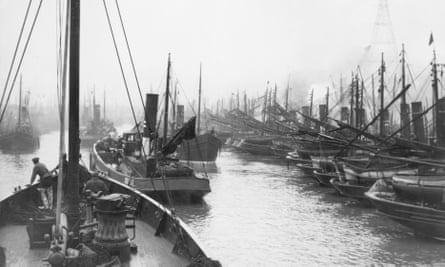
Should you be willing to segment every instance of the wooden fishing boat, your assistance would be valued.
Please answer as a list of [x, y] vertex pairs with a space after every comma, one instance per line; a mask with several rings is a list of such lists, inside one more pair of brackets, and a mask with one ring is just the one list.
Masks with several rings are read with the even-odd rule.
[[242, 139], [238, 146], [239, 149], [244, 151], [256, 155], [273, 155], [271, 148], [273, 144], [273, 137], [247, 137], [243, 139]]
[[399, 171], [404, 170], [415, 170], [415, 167], [412, 167], [409, 163], [392, 160], [383, 160], [378, 158], [374, 159], [370, 159], [365, 157], [366, 158], [342, 158], [342, 163], [345, 174], [346, 180], [351, 181], [370, 182], [374, 182], [379, 179], [391, 180], [392, 176]]
[[330, 180], [337, 177], [338, 176], [336, 172], [325, 172], [318, 170], [314, 170], [313, 172], [313, 176], [319, 184], [323, 186], [332, 187], [332, 185], [330, 182]]
[[0, 134], [0, 148], [6, 151], [23, 152], [33, 151], [39, 147], [40, 143], [39, 137], [32, 124], [28, 108], [29, 100], [29, 93], [25, 98], [24, 105], [22, 105], [22, 80], [20, 77], [20, 90], [19, 97], [18, 120], [15, 129], [11, 132], [5, 132], [2, 134]]
[[204, 134], [198, 135], [192, 140], [184, 140], [182, 144], [177, 148], [176, 153], [177, 158], [181, 160], [188, 161], [203, 161], [207, 162], [216, 160], [219, 153], [222, 147], [222, 143], [219, 139], [215, 134], [209, 132]]
[[275, 156], [282, 159], [286, 158], [290, 152], [294, 151], [294, 148], [291, 146], [287, 144], [281, 143], [274, 144], [276, 143], [274, 143], [270, 148]]
[[[215, 161], [222, 146], [222, 141], [218, 138], [213, 130], [209, 132], [201, 134], [201, 89], [202, 68], [200, 63], [199, 88], [198, 100], [197, 123], [197, 130], [196, 128], [197, 135], [191, 140], [184, 140], [182, 144], [178, 146], [176, 150], [178, 158], [185, 161], [194, 161], [211, 162]], [[181, 121], [181, 126], [183, 123]]]
[[100, 107], [101, 108], [99, 104], [96, 104], [95, 95], [93, 97], [93, 117], [84, 128], [80, 130], [80, 134], [81, 144], [84, 147], [92, 147], [93, 144], [100, 139], [110, 135], [116, 135], [116, 130], [112, 121], [106, 120], [105, 113], [105, 98], [104, 101], [104, 113], [101, 117]]
[[439, 203], [443, 201], [444, 197], [443, 195], [445, 190], [445, 173], [439, 172], [435, 169], [435, 170], [419, 172], [418, 170], [414, 171], [397, 172], [392, 178], [392, 183], [394, 191], [399, 197], [410, 201], [430, 203]]
[[314, 171], [321, 171], [320, 169], [314, 168], [312, 164], [310, 163], [296, 163], [296, 165], [295, 166], [300, 169], [307, 175], [309, 176], [313, 176], [314, 175]]
[[[117, 181], [104, 176], [100, 176], [110, 189], [110, 193], [119, 196], [125, 196], [125, 202], [128, 209], [125, 213], [128, 217], [123, 219], [127, 226], [116, 231], [123, 236], [131, 239], [131, 254], [121, 253], [121, 266], [187, 266], [191, 264], [205, 264], [200, 266], [221, 266], [209, 259], [204, 249], [197, 243], [196, 239], [185, 224], [169, 210], [143, 193]], [[1, 266], [41, 266], [48, 258], [49, 254], [48, 250], [52, 239], [51, 227], [55, 222], [55, 215], [53, 210], [42, 210], [38, 208], [39, 191], [37, 191], [38, 183], [30, 187], [20, 189], [4, 199], [0, 203], [0, 244], [4, 257], [0, 263]], [[83, 244], [102, 256], [101, 263], [109, 262], [113, 260], [110, 253], [90, 242]], [[114, 264], [108, 266], [119, 266], [118, 261]], [[82, 210], [86, 210], [86, 205], [82, 205]], [[82, 260], [78, 257], [70, 261]], [[130, 249], [130, 243], [126, 243], [127, 248]], [[81, 229], [83, 224], [81, 219]], [[97, 225], [93, 226], [97, 229]]]
[[340, 195], [344, 196], [361, 200], [366, 200], [365, 193], [369, 190], [373, 183], [364, 184], [364, 183], [359, 184], [344, 180], [344, 176], [341, 180], [337, 177], [330, 179], [331, 186], [332, 185]]
[[388, 217], [413, 230], [415, 234], [436, 239], [441, 241], [445, 241], [445, 208], [442, 203], [438, 203], [435, 205], [427, 205], [420, 203], [404, 201], [400, 200], [389, 184], [382, 180], [380, 180], [364, 195], [369, 199], [379, 212]]
[[[200, 201], [202, 197], [211, 191], [208, 177], [198, 177], [191, 168], [182, 163], [177, 160], [170, 158], [144, 160], [142, 156], [134, 156], [135, 152], [138, 151], [137, 146], [138, 142], [136, 138], [137, 133], [129, 133], [124, 135], [125, 152], [120, 152], [117, 146], [110, 145], [108, 151], [103, 150], [105, 140], [101, 140], [94, 144], [91, 156], [91, 169], [106, 173], [109, 177], [125, 184], [128, 184], [141, 191], [152, 196], [161, 197], [165, 200], [167, 193], [171, 193], [174, 198], [190, 201]], [[155, 164], [156, 171], [147, 175], [147, 164]], [[123, 162], [118, 162], [120, 157]]]

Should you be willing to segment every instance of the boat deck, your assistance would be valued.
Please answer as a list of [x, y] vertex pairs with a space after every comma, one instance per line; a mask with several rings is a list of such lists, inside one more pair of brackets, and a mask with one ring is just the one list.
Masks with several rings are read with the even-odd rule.
[[[165, 239], [154, 235], [155, 230], [147, 224], [140, 221], [136, 221], [136, 237], [134, 241], [138, 248], [137, 254], [131, 254], [131, 262], [123, 266], [186, 266], [190, 263], [185, 259], [177, 255], [172, 253], [173, 245]], [[28, 237], [25, 225], [7, 225], [0, 228], [0, 246], [5, 248], [6, 262], [6, 266], [50, 266], [47, 262], [43, 261], [48, 255], [48, 249], [29, 249]]]

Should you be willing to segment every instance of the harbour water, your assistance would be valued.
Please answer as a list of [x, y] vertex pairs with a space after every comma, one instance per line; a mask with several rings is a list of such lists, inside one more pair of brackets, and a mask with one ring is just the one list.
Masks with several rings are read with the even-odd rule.
[[[188, 205], [173, 203], [176, 212], [189, 226], [212, 257], [216, 258], [225, 266], [297, 266], [320, 265], [384, 265], [388, 264], [403, 265], [445, 265], [444, 243], [419, 238], [413, 235], [411, 231], [380, 215], [374, 209], [364, 207], [355, 201], [336, 195], [333, 189], [320, 187], [311, 179], [292, 167], [288, 171], [286, 162], [282, 160], [274, 160], [226, 150], [221, 153], [217, 161], [219, 172], [210, 174], [212, 192], [208, 194], [202, 204]], [[10, 154], [0, 151], [0, 170], [2, 182], [0, 193], [1, 200], [12, 192], [14, 187], [29, 182], [32, 166], [31, 158], [38, 156], [50, 169], [57, 164], [58, 142], [58, 132], [53, 132], [40, 137], [40, 150], [27, 154]], [[87, 165], [89, 151], [82, 148], [82, 155]]]

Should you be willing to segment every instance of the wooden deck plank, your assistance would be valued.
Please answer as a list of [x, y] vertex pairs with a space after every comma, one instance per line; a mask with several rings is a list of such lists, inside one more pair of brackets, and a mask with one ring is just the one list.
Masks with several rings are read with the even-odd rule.
[[[165, 267], [176, 266], [184, 266], [188, 265], [188, 261], [172, 253], [173, 245], [167, 240], [154, 235], [155, 230], [147, 224], [137, 220], [136, 223], [136, 237], [134, 241], [138, 247], [138, 252], [131, 255], [131, 261], [129, 266], [161, 266]], [[33, 266], [49, 266], [42, 259], [47, 258], [48, 254], [48, 249], [29, 249], [29, 241], [25, 225], [7, 225], [0, 228], [0, 246], [5, 248], [6, 260], [6, 266], [18, 266], [22, 267]], [[129, 235], [132, 235], [128, 229]]]

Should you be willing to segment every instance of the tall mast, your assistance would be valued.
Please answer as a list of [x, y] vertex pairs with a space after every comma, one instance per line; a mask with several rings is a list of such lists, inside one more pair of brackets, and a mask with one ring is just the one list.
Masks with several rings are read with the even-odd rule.
[[202, 73], [202, 63], [200, 63], [200, 67], [199, 82], [199, 91], [198, 108], [198, 112], [197, 117], [198, 115], [197, 126], [197, 134], [199, 134], [200, 130], [200, 123], [201, 105], [201, 93]]
[[20, 127], [21, 122], [21, 118], [22, 102], [22, 75], [20, 75], [20, 80], [19, 97], [19, 102], [18, 119], [18, 124]]
[[104, 89], [104, 93], [103, 106], [103, 121], [105, 121], [106, 117], [106, 92]]
[[[384, 59], [384, 55], [382, 52], [381, 57], [381, 66], [379, 70], [380, 78], [380, 84], [379, 88], [380, 98], [380, 112], [383, 112], [384, 106], [384, 78], [385, 66]], [[384, 124], [385, 114], [381, 114], [380, 119], [380, 124], [379, 128], [380, 134], [382, 137], [384, 134]]]
[[245, 91], [244, 92], [244, 111], [247, 115], [248, 111], [247, 96], [247, 95]]
[[328, 114], [329, 110], [329, 86], [327, 87], [326, 100], [326, 111]]
[[240, 104], [239, 95], [239, 91], [238, 89], [236, 97], [237, 105], [237, 110], [240, 110]]
[[165, 145], [167, 141], [168, 124], [168, 120], [169, 98], [170, 74], [171, 63], [170, 58], [170, 54], [169, 52], [168, 57], [167, 73], [166, 82], [165, 102], [164, 113], [164, 126], [163, 141], [163, 145]]
[[[67, 212], [69, 227], [73, 227], [73, 223], [76, 223], [80, 215], [79, 202], [79, 152], [80, 148], [79, 129], [79, 74], [80, 22], [80, 0], [70, 0], [70, 10], [71, 12], [69, 17], [70, 21], [69, 58], [69, 136], [69, 158], [67, 188], [71, 190], [67, 190], [66, 201], [68, 208]], [[76, 237], [78, 234], [78, 226], [72, 230]]]
[[171, 132], [173, 132], [176, 130], [177, 126], [177, 90], [178, 80], [175, 81], [174, 92], [173, 100], [172, 111], [172, 117]]
[[434, 140], [439, 137], [438, 129], [439, 129], [437, 121], [439, 117], [438, 114], [438, 109], [436, 105], [436, 104], [438, 100], [438, 83], [437, 72], [436, 53], [434, 48], [433, 52], [432, 71], [433, 80], [432, 81], [432, 97], [433, 113], [433, 124], [432, 122], [433, 128], [432, 132], [433, 136], [433, 140]]
[[359, 121], [360, 123], [360, 128], [365, 124], [364, 119], [364, 115], [365, 113], [363, 108], [364, 88], [364, 81], [362, 78], [361, 82], [360, 99], [360, 117]]
[[354, 120], [353, 122], [354, 114], [354, 75], [352, 74], [351, 86], [351, 90], [350, 95], [351, 96], [350, 103], [350, 113], [349, 124], [352, 126], [354, 126]]
[[266, 120], [267, 104], [268, 100], [268, 87], [266, 87], [266, 91], [264, 97], [264, 104], [262, 120], [264, 123]]
[[[406, 95], [404, 92], [401, 97], [401, 106], [400, 110], [401, 112], [400, 117], [401, 127], [403, 127], [409, 122], [408, 113], [406, 102]], [[401, 74], [402, 90], [404, 89], [406, 85], [405, 70], [405, 53], [404, 44], [402, 44], [402, 50], [401, 54], [402, 58], [401, 59], [402, 69]], [[404, 138], [409, 138], [410, 133], [409, 135], [410, 130], [408, 126], [405, 129], [401, 131], [401, 136]]]
[[340, 94], [340, 106], [342, 106], [344, 97], [343, 94], [343, 83], [342, 74], [340, 74], [340, 88], [339, 86]]
[[375, 89], [374, 78], [374, 74], [372, 74], [371, 79], [372, 95], [372, 117], [375, 117], [376, 115], [376, 111], [375, 94]]
[[288, 111], [289, 97], [289, 93], [290, 87], [289, 82], [290, 84], [290, 78], [288, 78], [288, 80], [286, 92], [285, 107], [286, 112]]
[[312, 117], [313, 111], [313, 102], [314, 90], [312, 89], [310, 101], [310, 105], [309, 116]]
[[275, 82], [274, 95], [272, 106], [273, 105], [274, 107], [277, 101], [277, 85]]
[[355, 126], [356, 128], [360, 128], [360, 109], [359, 111], [360, 106], [359, 95], [360, 91], [359, 84], [359, 80], [358, 73], [356, 73], [355, 82]]

